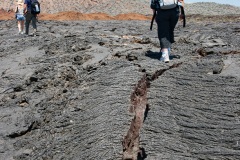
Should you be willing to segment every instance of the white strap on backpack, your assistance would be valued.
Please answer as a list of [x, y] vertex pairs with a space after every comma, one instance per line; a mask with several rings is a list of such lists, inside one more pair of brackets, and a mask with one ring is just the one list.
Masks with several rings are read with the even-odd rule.
[[163, 9], [171, 9], [177, 7], [178, 3], [178, 0], [159, 0], [160, 8]]

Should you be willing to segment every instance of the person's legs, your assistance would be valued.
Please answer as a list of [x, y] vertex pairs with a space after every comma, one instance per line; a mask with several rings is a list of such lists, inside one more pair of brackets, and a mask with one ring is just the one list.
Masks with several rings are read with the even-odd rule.
[[[170, 22], [169, 24], [170, 26], [169, 28], [170, 40], [171, 44], [175, 42], [174, 37], [174, 30], [179, 19], [179, 8], [177, 8], [173, 10], [172, 9], [171, 16], [169, 23]], [[170, 54], [171, 48], [169, 46], [168, 50], [169, 56]]]
[[36, 15], [33, 15], [32, 18], [32, 25], [34, 30], [34, 34], [36, 34], [37, 28], [37, 24], [36, 26], [37, 20], [37, 19]]
[[21, 30], [21, 34], [23, 34], [24, 26], [24, 20], [22, 20], [21, 22], [20, 20]]
[[162, 55], [160, 59], [160, 60], [165, 62], [169, 62], [169, 58], [168, 47], [169, 49], [171, 45], [170, 38], [169, 26], [170, 26], [169, 14], [169, 10], [161, 10], [157, 12], [156, 20], [158, 27], [158, 36], [160, 43], [161, 51]]
[[170, 23], [169, 25], [169, 15], [168, 10], [161, 10], [157, 12], [156, 20], [158, 28], [158, 36], [160, 44], [160, 47], [163, 48], [169, 48], [171, 44], [170, 40], [169, 27]]
[[25, 24], [25, 34], [27, 34], [28, 36], [29, 32], [29, 26], [32, 18], [32, 14], [31, 13], [27, 13], [25, 19], [26, 17]]
[[22, 21], [18, 20], [18, 31], [19, 35], [21, 31], [21, 22]]
[[171, 10], [171, 15], [169, 23], [169, 27], [170, 39], [171, 44], [172, 43], [176, 42], [174, 40], [174, 30], [178, 21], [179, 17], [179, 8], [178, 8]]

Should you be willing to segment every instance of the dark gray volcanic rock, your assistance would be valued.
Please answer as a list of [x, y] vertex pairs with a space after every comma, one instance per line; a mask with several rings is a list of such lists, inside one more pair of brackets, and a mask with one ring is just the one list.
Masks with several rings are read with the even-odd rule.
[[236, 160], [240, 158], [240, 54], [239, 22], [225, 23], [192, 23], [183, 28], [180, 23], [176, 29], [176, 42], [173, 46], [170, 64], [160, 63], [159, 45], [156, 33], [156, 24], [153, 31], [149, 31], [149, 21], [89, 21], [67, 22], [40, 21], [38, 35], [26, 37], [17, 34], [16, 21], [0, 21], [1, 28], [0, 33], [0, 71], [1, 75], [0, 84], [0, 159], [32, 160], [53, 159], [51, 160], [68, 159], [76, 160], [83, 159], [95, 160], [106, 159], [143, 159], [147, 160], [160, 159], [187, 159], [191, 160], [200, 159], [227, 159]]

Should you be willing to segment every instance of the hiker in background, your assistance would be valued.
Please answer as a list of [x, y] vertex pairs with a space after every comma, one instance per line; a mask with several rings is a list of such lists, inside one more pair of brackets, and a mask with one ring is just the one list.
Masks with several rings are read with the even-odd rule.
[[25, 34], [28, 35], [29, 33], [29, 26], [32, 21], [32, 25], [34, 30], [33, 34], [36, 35], [37, 29], [37, 17], [40, 12], [40, 5], [38, 1], [36, 0], [25, 0], [24, 2], [25, 16], [26, 20], [25, 21]]
[[19, 30], [18, 34], [23, 34], [24, 24], [25, 17], [24, 16], [24, 4], [23, 0], [18, 0], [16, 6], [15, 10], [17, 22], [18, 22], [18, 30]]
[[155, 18], [158, 28], [158, 36], [160, 43], [161, 50], [160, 51], [162, 54], [160, 60], [166, 63], [170, 62], [169, 61], [169, 59], [171, 44], [174, 43], [174, 30], [180, 16], [181, 19], [182, 17], [182, 15], [180, 15], [180, 12], [178, 4], [179, 2], [182, 3], [182, 7], [184, 3], [184, 0], [151, 0], [151, 8], [153, 9], [153, 13], [156, 14], [156, 18]]

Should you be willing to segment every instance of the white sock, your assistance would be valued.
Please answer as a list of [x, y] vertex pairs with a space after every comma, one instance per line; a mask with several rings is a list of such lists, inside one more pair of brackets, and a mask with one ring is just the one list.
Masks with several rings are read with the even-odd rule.
[[167, 51], [163, 51], [162, 54], [163, 57], [169, 54], [169, 52]]

